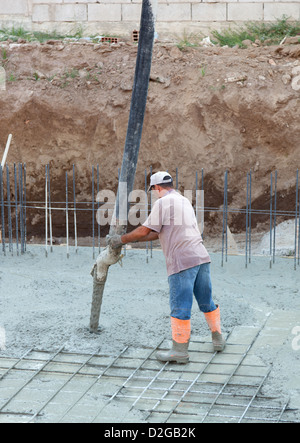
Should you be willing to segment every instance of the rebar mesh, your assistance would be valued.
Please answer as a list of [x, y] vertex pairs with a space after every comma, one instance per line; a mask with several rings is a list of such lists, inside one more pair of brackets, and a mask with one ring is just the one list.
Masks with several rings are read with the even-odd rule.
[[290, 410], [288, 398], [269, 397], [262, 395], [262, 388], [268, 377], [271, 369], [249, 352], [258, 335], [249, 343], [228, 343], [225, 352], [221, 354], [213, 353], [211, 344], [205, 341], [191, 340], [190, 363], [185, 365], [158, 362], [155, 357], [156, 350], [168, 348], [169, 342], [164, 339], [154, 348], [141, 348], [126, 347], [117, 356], [107, 355], [96, 352], [92, 354], [77, 353], [65, 351], [63, 346], [56, 352], [31, 349], [19, 358], [4, 356], [0, 357], [0, 422], [105, 422], [109, 421], [120, 422], [132, 421], [139, 414], [139, 421], [151, 423], [201, 422], [272, 423], [299, 422], [299, 411]]

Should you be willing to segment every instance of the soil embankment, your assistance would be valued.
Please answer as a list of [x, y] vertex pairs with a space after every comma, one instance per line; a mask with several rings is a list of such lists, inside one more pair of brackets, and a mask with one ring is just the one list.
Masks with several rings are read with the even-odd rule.
[[[244, 208], [246, 203], [246, 173], [253, 170], [252, 208], [269, 210], [270, 172], [278, 170], [278, 211], [294, 211], [296, 171], [300, 163], [299, 139], [300, 57], [299, 44], [288, 47], [253, 47], [246, 49], [212, 48], [189, 48], [182, 52], [174, 45], [157, 43], [154, 48], [153, 64], [145, 122], [135, 187], [144, 189], [145, 168], [167, 169], [173, 174], [178, 167], [179, 175], [179, 189], [195, 189], [195, 173], [203, 168], [205, 173], [205, 207], [218, 208], [223, 204], [224, 171], [229, 170], [228, 207]], [[137, 48], [133, 43], [121, 43], [116, 45], [53, 41], [44, 44], [2, 42], [2, 64], [7, 76], [6, 91], [0, 91], [0, 145], [4, 147], [8, 134], [13, 133], [13, 141], [7, 164], [26, 162], [28, 178], [28, 201], [44, 201], [45, 165], [50, 163], [51, 173], [52, 201], [65, 201], [65, 171], [72, 171], [72, 165], [76, 164], [78, 201], [91, 201], [91, 167], [100, 164], [100, 189], [116, 189], [118, 169], [121, 163], [127, 127]], [[229, 214], [229, 225], [233, 232], [242, 232], [246, 219], [243, 214]], [[90, 235], [90, 227], [86, 215], [78, 214], [81, 236]], [[33, 235], [44, 230], [41, 217], [32, 217], [34, 225], [28, 227], [28, 233]], [[206, 217], [206, 227], [211, 233], [220, 216], [212, 210]], [[269, 216], [252, 216], [253, 229], [269, 221]], [[59, 227], [63, 225], [64, 214], [53, 219], [57, 235], [63, 235]]]

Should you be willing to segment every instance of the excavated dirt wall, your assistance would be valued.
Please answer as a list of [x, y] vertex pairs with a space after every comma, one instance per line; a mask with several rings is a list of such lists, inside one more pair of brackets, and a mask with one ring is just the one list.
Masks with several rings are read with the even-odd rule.
[[[300, 67], [299, 45], [283, 47], [251, 47], [247, 49], [218, 48], [188, 48], [183, 52], [171, 44], [155, 43], [153, 63], [145, 123], [136, 179], [136, 188], [144, 189], [145, 168], [167, 169], [174, 174], [177, 167], [179, 172], [179, 189], [195, 189], [195, 173], [203, 168], [205, 173], [205, 207], [217, 208], [223, 205], [224, 171], [229, 170], [228, 208], [244, 208], [246, 203], [246, 175], [251, 169], [253, 173], [252, 208], [269, 209], [270, 172], [278, 170], [278, 210], [293, 211], [295, 206], [296, 171], [300, 163], [299, 91]], [[51, 41], [44, 44], [1, 42], [2, 64], [6, 73], [6, 91], [0, 91], [0, 145], [4, 148], [8, 134], [13, 133], [13, 140], [8, 159], [8, 165], [18, 162], [26, 163], [28, 180], [27, 200], [44, 202], [45, 164], [50, 163], [52, 196], [53, 201], [65, 201], [65, 171], [72, 173], [72, 165], [76, 164], [77, 201], [91, 201], [91, 185], [92, 165], [100, 165], [100, 188], [116, 190], [118, 170], [121, 164], [128, 120], [137, 49], [136, 45], [126, 42], [115, 45], [72, 42]], [[245, 225], [245, 214], [229, 214], [229, 225], [234, 232], [241, 232]], [[31, 236], [44, 230], [42, 213], [29, 221], [28, 231]], [[78, 216], [81, 236], [90, 235], [90, 216], [82, 211]], [[222, 215], [212, 211], [206, 215], [206, 228], [213, 232]], [[53, 218], [56, 235], [63, 235], [64, 213]], [[259, 215], [252, 218], [253, 226], [258, 228], [268, 222], [269, 217]]]

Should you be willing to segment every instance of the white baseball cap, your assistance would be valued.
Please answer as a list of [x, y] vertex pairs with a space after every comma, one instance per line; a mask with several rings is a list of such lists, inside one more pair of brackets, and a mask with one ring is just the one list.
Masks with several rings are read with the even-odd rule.
[[173, 183], [173, 180], [171, 176], [168, 172], [164, 171], [159, 171], [151, 176], [150, 181], [150, 185], [148, 189], [148, 193], [151, 190], [152, 186], [157, 185], [172, 183]]

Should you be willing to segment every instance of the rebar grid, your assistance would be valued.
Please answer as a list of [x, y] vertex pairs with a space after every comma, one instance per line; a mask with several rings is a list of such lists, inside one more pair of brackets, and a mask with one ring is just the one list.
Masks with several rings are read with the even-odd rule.
[[[102, 225], [96, 223], [96, 212], [103, 213], [108, 209], [106, 202], [105, 209], [102, 208], [104, 201], [99, 201], [96, 197], [101, 189], [100, 184], [100, 166], [91, 166], [90, 181], [90, 198], [85, 201], [79, 201], [77, 193], [76, 178], [76, 168], [74, 164], [71, 171], [65, 173], [65, 198], [61, 201], [53, 201], [51, 196], [54, 192], [51, 186], [51, 172], [49, 164], [45, 166], [45, 199], [41, 201], [30, 201], [27, 194], [28, 180], [26, 164], [14, 164], [13, 169], [0, 167], [0, 202], [1, 218], [0, 216], [2, 252], [4, 256], [8, 253], [13, 255], [15, 248], [17, 255], [26, 253], [27, 243], [27, 221], [32, 215], [33, 211], [42, 211], [45, 215], [45, 255], [48, 256], [48, 248], [53, 252], [53, 221], [55, 214], [64, 212], [66, 220], [65, 227], [65, 232], [67, 248], [67, 259], [70, 255], [70, 227], [72, 221], [74, 234], [75, 252], [78, 253], [78, 224], [77, 217], [82, 210], [87, 213], [87, 218], [91, 223], [90, 233], [93, 243], [93, 259], [101, 250], [100, 242]], [[220, 250], [222, 250], [222, 267], [228, 259], [228, 234], [227, 230], [229, 215], [240, 215], [245, 221], [245, 268], [251, 263], [252, 253], [252, 222], [254, 214], [270, 219], [270, 233], [269, 265], [271, 269], [275, 263], [278, 220], [282, 217], [295, 220], [294, 251], [294, 269], [300, 266], [300, 213], [299, 170], [296, 170], [295, 185], [295, 204], [291, 204], [291, 208], [281, 209], [278, 195], [278, 171], [270, 173], [270, 200], [268, 208], [255, 208], [252, 199], [254, 183], [252, 170], [245, 177], [245, 205], [240, 208], [229, 206], [228, 201], [229, 188], [228, 171], [226, 170], [224, 180], [224, 194], [223, 205], [218, 207], [207, 207], [200, 200], [196, 192], [205, 190], [205, 176], [203, 168], [200, 175], [196, 170], [193, 188], [196, 193], [194, 208], [198, 220], [200, 214], [202, 225], [205, 213], [213, 212], [222, 214], [223, 222], [220, 226]], [[147, 201], [139, 206], [138, 213], [147, 216], [151, 210], [152, 201], [150, 196], [150, 203]], [[179, 189], [180, 181], [178, 168], [176, 168], [175, 189]], [[145, 169], [145, 194], [147, 191], [148, 169]], [[148, 262], [148, 244], [147, 247], [146, 262]], [[136, 201], [128, 205], [136, 205]], [[152, 241], [150, 245], [152, 253]]]
[[261, 390], [270, 373], [270, 368], [256, 362], [252, 363], [249, 352], [258, 335], [257, 334], [250, 345], [228, 344], [224, 354], [212, 353], [210, 343], [191, 340], [190, 364], [182, 365], [168, 363], [162, 364], [156, 360], [154, 355], [156, 351], [167, 347], [167, 342], [163, 340], [154, 348], [125, 348], [116, 356], [96, 353], [90, 354], [66, 352], [62, 346], [57, 352], [30, 349], [20, 358], [0, 357], [0, 419], [15, 419], [27, 422], [63, 422], [69, 420], [95, 422], [107, 419], [107, 412], [112, 406], [116, 415], [122, 410], [122, 420], [126, 422], [126, 417], [136, 410], [142, 413], [146, 422], [172, 423], [177, 421], [206, 422], [232, 421], [237, 423], [252, 422], [278, 423], [297, 422], [296, 415], [299, 411], [290, 410], [288, 406], [289, 402], [263, 396]]

